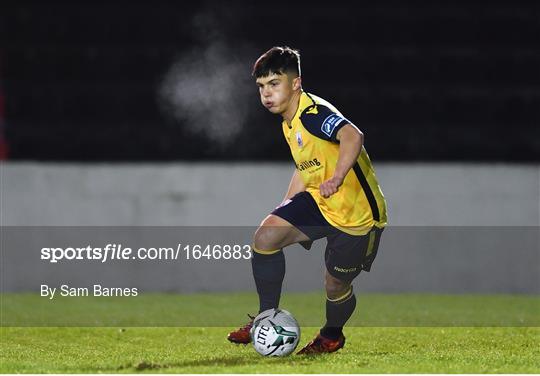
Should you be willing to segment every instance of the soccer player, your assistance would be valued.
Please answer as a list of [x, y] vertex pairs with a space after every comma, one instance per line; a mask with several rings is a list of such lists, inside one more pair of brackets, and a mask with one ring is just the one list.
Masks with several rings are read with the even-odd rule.
[[[385, 200], [370, 160], [363, 144], [364, 134], [328, 102], [302, 90], [302, 83], [299, 51], [286, 47], [273, 47], [261, 56], [254, 64], [253, 71], [263, 106], [273, 114], [279, 114], [283, 118], [282, 129], [296, 166], [284, 200], [273, 212], [264, 219], [254, 235], [252, 270], [260, 302], [259, 312], [278, 307], [285, 270], [285, 260], [282, 248], [297, 242], [309, 249], [314, 240], [325, 237], [327, 241], [325, 255], [326, 322], [315, 338], [301, 350], [298, 354], [314, 354], [335, 352], [344, 346], [343, 327], [355, 310], [356, 300], [351, 283], [362, 270], [369, 271], [376, 255], [381, 235], [387, 220]], [[249, 331], [253, 324], [252, 319], [248, 324], [228, 334], [228, 340], [235, 343], [247, 343], [251, 341]]]

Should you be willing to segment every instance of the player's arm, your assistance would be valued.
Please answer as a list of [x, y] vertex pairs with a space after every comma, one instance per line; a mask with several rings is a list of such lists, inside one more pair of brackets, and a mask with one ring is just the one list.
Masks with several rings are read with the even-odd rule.
[[295, 169], [289, 185], [288, 190], [285, 196], [284, 201], [290, 198], [291, 198], [298, 193], [306, 190], [306, 188], [297, 169]]
[[338, 188], [342, 185], [346, 175], [355, 164], [362, 149], [363, 141], [364, 137], [362, 132], [352, 124], [346, 124], [340, 128], [336, 135], [336, 139], [340, 142], [338, 159], [333, 177], [327, 180], [320, 185], [320, 192], [323, 197], [327, 198], [338, 191]]

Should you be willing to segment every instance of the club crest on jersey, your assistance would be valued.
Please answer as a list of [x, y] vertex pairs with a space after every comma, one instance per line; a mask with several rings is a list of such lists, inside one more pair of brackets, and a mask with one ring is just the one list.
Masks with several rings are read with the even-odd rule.
[[344, 119], [340, 116], [336, 114], [332, 114], [328, 116], [327, 116], [323, 122], [321, 127], [321, 131], [329, 137], [331, 137], [332, 134], [337, 125]]
[[303, 142], [301, 132], [297, 132], [296, 134], [296, 138], [298, 146], [301, 148], [303, 147]]

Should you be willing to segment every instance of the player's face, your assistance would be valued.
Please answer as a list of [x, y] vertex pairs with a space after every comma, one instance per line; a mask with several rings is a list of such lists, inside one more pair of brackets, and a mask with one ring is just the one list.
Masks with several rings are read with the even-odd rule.
[[290, 104], [294, 92], [299, 84], [300, 78], [296, 78], [290, 79], [287, 74], [271, 74], [270, 76], [257, 78], [256, 82], [259, 89], [261, 103], [271, 112], [275, 114], [282, 114], [286, 112]]

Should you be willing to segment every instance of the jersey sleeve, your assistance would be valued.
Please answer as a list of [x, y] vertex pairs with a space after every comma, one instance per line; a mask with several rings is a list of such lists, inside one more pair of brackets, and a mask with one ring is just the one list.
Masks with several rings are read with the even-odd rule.
[[336, 138], [338, 132], [345, 124], [353, 124], [340, 114], [323, 105], [318, 105], [307, 109], [301, 114], [300, 119], [306, 130], [315, 136], [324, 140], [330, 141], [336, 143], [340, 143]]

